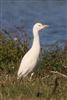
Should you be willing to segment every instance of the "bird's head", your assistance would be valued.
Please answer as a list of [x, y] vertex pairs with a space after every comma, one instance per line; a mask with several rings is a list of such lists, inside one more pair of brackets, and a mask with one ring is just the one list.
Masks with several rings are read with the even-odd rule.
[[48, 27], [48, 25], [40, 23], [36, 23], [33, 27], [33, 31], [39, 31], [43, 29]]

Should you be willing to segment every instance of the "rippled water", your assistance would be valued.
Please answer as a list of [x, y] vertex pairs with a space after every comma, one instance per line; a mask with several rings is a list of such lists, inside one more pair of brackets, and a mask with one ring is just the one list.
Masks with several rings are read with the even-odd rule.
[[[40, 39], [41, 37], [41, 43], [44, 44], [49, 44], [53, 43], [57, 41], [67, 41], [67, 0], [0, 0], [0, 30], [5, 29], [11, 32], [15, 32], [16, 28], [16, 27], [20, 27], [24, 26], [26, 32], [31, 36], [32, 36], [32, 27], [34, 23], [39, 22], [47, 23], [49, 26], [50, 27], [46, 30], [43, 30]], [[19, 35], [18, 36], [20, 39], [22, 35], [22, 31], [20, 32], [14, 33]]]

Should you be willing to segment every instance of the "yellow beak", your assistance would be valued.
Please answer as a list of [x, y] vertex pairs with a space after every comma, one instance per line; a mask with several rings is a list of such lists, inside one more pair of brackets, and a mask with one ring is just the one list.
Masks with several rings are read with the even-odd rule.
[[43, 28], [48, 28], [48, 25], [43, 25]]

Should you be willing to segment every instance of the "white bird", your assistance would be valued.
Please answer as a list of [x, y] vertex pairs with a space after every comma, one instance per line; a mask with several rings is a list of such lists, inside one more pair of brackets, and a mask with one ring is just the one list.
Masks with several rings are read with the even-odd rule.
[[29, 51], [25, 54], [21, 62], [17, 75], [18, 77], [17, 76], [18, 79], [22, 77], [26, 77], [28, 74], [32, 72], [37, 62], [39, 56], [40, 50], [40, 45], [39, 32], [41, 30], [48, 27], [48, 25], [44, 25], [40, 23], [36, 23], [33, 27], [33, 35], [34, 39], [33, 37], [33, 42], [32, 46]]

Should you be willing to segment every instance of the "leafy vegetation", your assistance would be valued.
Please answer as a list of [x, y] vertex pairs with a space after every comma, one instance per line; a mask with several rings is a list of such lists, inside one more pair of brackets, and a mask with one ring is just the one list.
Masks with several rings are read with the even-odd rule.
[[40, 57], [39, 61], [36, 67], [36, 70], [34, 69], [35, 74], [34, 75], [31, 81], [29, 77], [29, 76], [24, 80], [17, 80], [17, 73], [18, 67], [22, 58], [24, 55], [28, 50], [29, 46], [28, 45], [27, 40], [22, 42], [20, 46], [19, 44], [19, 40], [13, 40], [5, 38], [5, 36], [1, 35], [0, 36], [0, 100], [47, 100], [48, 97], [51, 96], [52, 100], [67, 100], [67, 80], [65, 78], [59, 77], [58, 80], [58, 85], [55, 92], [54, 91], [53, 95], [49, 95], [52, 93], [55, 83], [55, 80], [57, 76], [55, 74], [51, 74], [50, 71], [59, 71], [59, 72], [64, 74], [67, 75], [67, 48], [65, 45], [64, 49], [60, 50], [57, 48], [54, 50], [47, 51], [46, 53], [45, 49]]
[[16, 70], [19, 63], [21, 59], [25, 53], [28, 49], [27, 45], [26, 44], [25, 42], [23, 45], [23, 42], [20, 48], [19, 43], [18, 39], [17, 41], [7, 40], [6, 40], [4, 36], [0, 35], [0, 70], [4, 70], [8, 72], [8, 73], [12, 73], [16, 71], [14, 70]]

